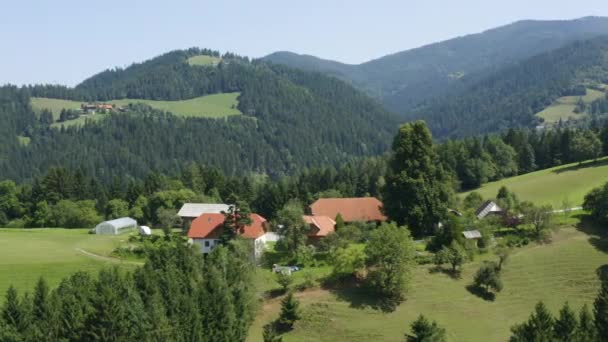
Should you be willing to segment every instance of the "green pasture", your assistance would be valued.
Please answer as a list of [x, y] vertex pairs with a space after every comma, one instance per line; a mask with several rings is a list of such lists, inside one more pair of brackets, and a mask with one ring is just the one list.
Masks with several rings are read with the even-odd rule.
[[585, 96], [567, 96], [558, 98], [553, 104], [536, 114], [538, 116], [544, 119], [546, 123], [554, 123], [559, 121], [560, 119], [564, 121], [571, 119], [583, 118], [586, 114], [582, 113], [578, 114], [573, 112], [580, 97], [585, 104], [589, 104], [595, 100], [605, 96], [604, 92], [588, 88]]
[[[532, 201], [537, 204], [551, 204], [557, 209], [561, 208], [564, 199], [568, 199], [572, 206], [579, 206], [583, 203], [584, 197], [591, 189], [602, 185], [608, 181], [608, 157], [595, 162], [589, 161], [579, 165], [578, 163], [560, 166], [488, 183], [478, 189], [472, 190], [479, 193], [485, 198], [489, 199], [495, 197], [500, 187], [505, 186], [510, 190], [516, 193], [520, 200]], [[461, 193], [462, 199], [470, 192]]]
[[212, 56], [204, 55], [197, 55], [199, 56], [195, 56], [188, 58], [187, 62], [191, 65], [200, 65], [207, 66], [209, 65], [213, 66], [219, 64], [221, 60], [221, 58]]

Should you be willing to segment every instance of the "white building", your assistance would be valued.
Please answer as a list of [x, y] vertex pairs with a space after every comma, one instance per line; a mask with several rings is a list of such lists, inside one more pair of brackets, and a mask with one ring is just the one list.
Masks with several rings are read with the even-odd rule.
[[[212, 213], [207, 213], [201, 215], [192, 221], [192, 224], [188, 232], [188, 236], [194, 244], [199, 245], [203, 253], [209, 253], [219, 244], [221, 235], [223, 232], [223, 225], [225, 218], [224, 214]], [[276, 233], [268, 231], [268, 224], [266, 219], [257, 214], [251, 214], [252, 223], [241, 230], [238, 234], [242, 237], [251, 241], [255, 259], [258, 259], [263, 253], [265, 247], [268, 242], [273, 242], [278, 241], [279, 237]]]
[[121, 218], [102, 222], [95, 227], [95, 233], [97, 234], [116, 235], [120, 234], [137, 229], [137, 221], [133, 219], [128, 217]]

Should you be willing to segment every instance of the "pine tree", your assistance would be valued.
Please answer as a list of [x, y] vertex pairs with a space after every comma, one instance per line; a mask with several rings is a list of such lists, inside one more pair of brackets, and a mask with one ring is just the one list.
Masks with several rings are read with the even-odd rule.
[[30, 332], [33, 340], [50, 340], [54, 334], [55, 327], [53, 323], [52, 308], [49, 297], [49, 288], [44, 278], [40, 278], [35, 288], [32, 309], [32, 322], [33, 326]]
[[5, 301], [4, 306], [2, 310], [2, 319], [5, 325], [14, 329], [15, 330], [20, 332], [23, 331], [26, 325], [26, 319], [27, 311], [19, 300], [17, 290], [12, 286], [10, 286], [6, 293]]
[[263, 341], [266, 342], [282, 342], [283, 340], [281, 336], [277, 333], [276, 329], [273, 324], [268, 324], [263, 327]]
[[576, 341], [576, 331], [578, 324], [576, 314], [570, 307], [566, 301], [559, 313], [559, 317], [555, 321], [554, 327], [555, 337], [561, 341], [567, 342]]
[[299, 301], [294, 297], [291, 291], [281, 302], [281, 310], [280, 315], [277, 322], [281, 328], [287, 330], [291, 329], [296, 321], [300, 319], [299, 306]]
[[599, 292], [595, 300], [594, 305], [594, 322], [597, 330], [598, 336], [600, 340], [604, 341], [608, 340], [608, 281], [602, 281], [601, 287]]
[[552, 316], [542, 301], [536, 304], [534, 313], [530, 317], [528, 321], [521, 324], [516, 325], [511, 328], [512, 332], [512, 335], [510, 339], [511, 342], [527, 342], [531, 341], [542, 342], [552, 342], [554, 335], [554, 321]]
[[578, 326], [576, 330], [576, 336], [579, 341], [594, 341], [597, 335], [597, 331], [593, 321], [593, 317], [586, 303], [581, 309], [579, 315], [579, 322]]
[[220, 238], [223, 244], [226, 244], [237, 236], [243, 230], [245, 226], [252, 224], [251, 216], [251, 211], [248, 204], [246, 202], [238, 200], [238, 199], [233, 193], [228, 200], [229, 206], [230, 204], [228, 211], [223, 213], [225, 217], [222, 234]]
[[446, 342], [446, 332], [444, 328], [439, 327], [435, 321], [429, 321], [425, 316], [421, 315], [411, 325], [412, 334], [410, 335], [406, 334], [406, 342]]

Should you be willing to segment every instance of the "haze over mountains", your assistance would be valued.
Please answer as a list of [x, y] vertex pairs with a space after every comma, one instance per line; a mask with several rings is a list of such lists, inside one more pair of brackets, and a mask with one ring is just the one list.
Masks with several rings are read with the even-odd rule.
[[427, 45], [419, 48], [404, 51], [389, 55], [357, 65], [350, 65], [306, 55], [300, 55], [290, 52], [276, 52], [262, 59], [303, 69], [324, 72], [346, 80], [379, 100], [390, 110], [399, 114], [404, 114], [428, 100], [458, 90], [479, 79], [509, 65], [541, 53], [555, 49], [577, 40], [584, 40], [608, 33], [608, 17], [586, 17], [582, 19], [547, 21], [526, 20], [482, 32]]

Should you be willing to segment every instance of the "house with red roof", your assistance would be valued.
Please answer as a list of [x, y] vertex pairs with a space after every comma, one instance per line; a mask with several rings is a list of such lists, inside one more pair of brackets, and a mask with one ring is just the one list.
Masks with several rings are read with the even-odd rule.
[[[203, 253], [210, 253], [220, 242], [220, 237], [223, 232], [223, 224], [226, 217], [220, 213], [204, 213], [192, 221], [188, 234], [188, 238], [192, 239], [193, 243], [199, 245]], [[259, 258], [263, 252], [265, 245], [269, 242], [278, 241], [279, 237], [277, 234], [268, 230], [269, 226], [266, 218], [254, 213], [250, 215], [252, 223], [242, 228], [237, 234], [246, 239], [251, 241], [254, 251], [254, 258]]]
[[327, 216], [320, 216], [304, 215], [303, 219], [310, 227], [308, 235], [309, 239], [313, 242], [317, 241], [335, 232], [335, 228], [336, 222], [331, 218]]
[[382, 212], [382, 202], [374, 197], [364, 197], [360, 198], [323, 198], [319, 199], [310, 205], [310, 211], [313, 216], [326, 216], [335, 219], [339, 213], [345, 222], [351, 222], [360, 221], [365, 222], [376, 221], [378, 222], [387, 220], [387, 218]]

